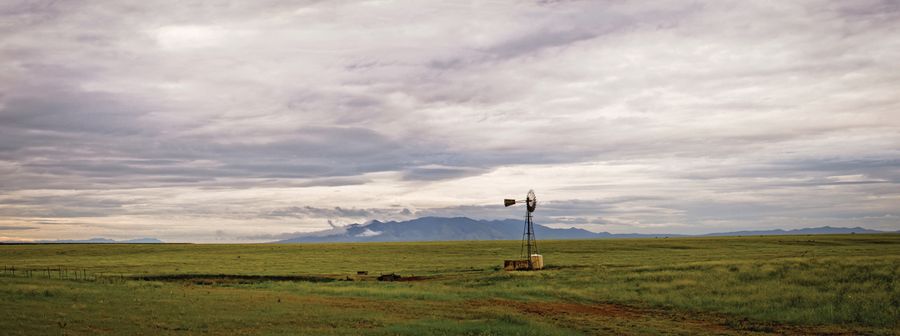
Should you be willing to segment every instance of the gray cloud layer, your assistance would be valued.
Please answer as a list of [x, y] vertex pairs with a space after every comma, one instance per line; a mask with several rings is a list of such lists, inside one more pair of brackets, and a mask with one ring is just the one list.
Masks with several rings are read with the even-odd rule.
[[35, 2], [0, 3], [0, 227], [11, 238], [50, 238], [85, 234], [125, 238], [152, 235], [167, 239], [200, 241], [266, 235], [325, 228], [329, 219], [339, 223], [432, 214], [496, 218], [517, 216], [489, 203], [533, 186], [545, 197], [541, 223], [618, 232], [688, 232], [819, 225], [858, 225], [881, 229], [900, 229], [900, 112], [900, 72], [900, 5], [892, 1], [704, 2], [571, 2], [439, 4], [370, 1], [297, 4], [283, 1], [232, 3], [193, 1], [120, 2]]

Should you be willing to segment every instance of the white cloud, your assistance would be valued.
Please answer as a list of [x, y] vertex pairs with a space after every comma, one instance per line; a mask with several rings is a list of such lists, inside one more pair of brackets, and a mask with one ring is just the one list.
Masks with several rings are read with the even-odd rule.
[[228, 37], [227, 33], [222, 27], [191, 25], [176, 25], [161, 27], [152, 31], [152, 35], [163, 49], [172, 50], [176, 50], [200, 48], [206, 48], [222, 44]]
[[356, 235], [358, 237], [370, 237], [377, 236], [383, 233], [384, 232], [378, 231], [373, 231], [369, 229], [365, 229], [364, 231]]

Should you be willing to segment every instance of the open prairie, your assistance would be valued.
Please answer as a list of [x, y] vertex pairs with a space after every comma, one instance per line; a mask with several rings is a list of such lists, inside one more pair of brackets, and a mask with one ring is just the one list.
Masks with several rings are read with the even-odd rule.
[[[539, 242], [548, 268], [531, 272], [508, 272], [499, 268], [503, 260], [519, 254], [520, 241], [394, 243], [207, 245], [0, 245], [0, 264], [5, 265], [0, 282], [0, 330], [9, 335], [64, 334], [369, 334], [380, 335], [465, 334], [482, 335], [673, 334], [900, 334], [900, 234], [848, 235], [592, 240]], [[400, 281], [377, 281], [379, 274], [400, 274]]]

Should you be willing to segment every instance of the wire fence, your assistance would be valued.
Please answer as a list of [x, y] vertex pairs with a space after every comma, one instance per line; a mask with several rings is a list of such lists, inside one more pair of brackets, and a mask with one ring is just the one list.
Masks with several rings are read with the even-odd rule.
[[9, 277], [37, 278], [63, 280], [80, 281], [122, 282], [129, 280], [129, 276], [123, 274], [92, 271], [85, 268], [76, 268], [56, 266], [57, 267], [20, 267], [4, 265], [0, 276]]

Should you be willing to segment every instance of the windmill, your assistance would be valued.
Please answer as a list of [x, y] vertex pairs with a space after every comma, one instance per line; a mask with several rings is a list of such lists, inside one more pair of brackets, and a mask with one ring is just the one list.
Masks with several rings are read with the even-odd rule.
[[532, 213], [536, 210], [537, 200], [533, 190], [529, 190], [525, 200], [504, 199], [505, 208], [518, 203], [526, 203], [525, 227], [523, 231], [522, 245], [520, 253], [522, 259], [514, 260], [506, 260], [503, 267], [508, 270], [522, 270], [520, 269], [534, 270], [543, 268], [543, 257], [539, 253], [533, 226], [533, 218]]

